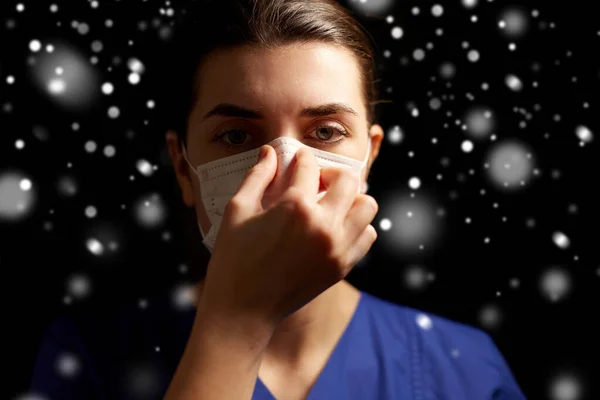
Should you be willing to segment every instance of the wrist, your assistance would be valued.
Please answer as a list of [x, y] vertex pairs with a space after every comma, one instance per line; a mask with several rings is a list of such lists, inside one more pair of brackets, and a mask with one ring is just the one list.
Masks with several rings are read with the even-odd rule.
[[225, 341], [235, 343], [250, 349], [260, 350], [266, 348], [276, 328], [276, 324], [265, 318], [248, 314], [239, 314], [222, 312], [212, 307], [201, 300], [197, 307], [194, 325], [194, 329], [202, 331], [204, 336], [212, 337], [212, 340]]

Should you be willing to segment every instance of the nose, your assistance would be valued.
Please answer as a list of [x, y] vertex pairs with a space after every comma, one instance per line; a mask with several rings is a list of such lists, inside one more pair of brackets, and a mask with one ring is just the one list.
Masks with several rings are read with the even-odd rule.
[[[294, 160], [295, 155], [284, 155], [278, 155], [278, 164], [276, 173], [272, 181], [265, 191], [262, 201], [263, 208], [268, 208], [280, 198], [290, 185], [292, 175], [294, 170], [292, 160]], [[317, 200], [321, 198], [324, 195], [326, 188], [321, 179], [319, 179], [319, 187]], [[319, 171], [321, 168], [319, 165]]]

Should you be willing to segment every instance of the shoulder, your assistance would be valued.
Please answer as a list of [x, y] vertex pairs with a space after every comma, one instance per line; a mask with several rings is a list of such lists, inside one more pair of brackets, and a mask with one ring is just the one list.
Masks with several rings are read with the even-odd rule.
[[76, 335], [89, 347], [93, 348], [98, 346], [116, 349], [131, 349], [138, 346], [142, 352], [142, 344], [152, 344], [151, 348], [155, 349], [165, 337], [176, 333], [178, 327], [185, 328], [195, 312], [191, 302], [176, 298], [186, 297], [180, 293], [164, 291], [147, 298], [132, 300], [105, 307], [97, 305], [83, 308], [66, 316], [59, 317], [49, 326], [47, 333], [62, 331], [67, 332], [71, 335]]
[[[173, 305], [170, 295], [159, 294], [141, 302], [131, 301], [109, 307], [87, 307], [57, 318], [46, 327], [37, 353], [30, 387], [33, 392], [42, 393], [53, 398], [121, 398], [126, 391], [130, 395], [138, 394], [130, 392], [149, 390], [157, 392], [168, 376], [162, 376], [164, 371], [169, 373], [175, 360], [184, 347], [190, 324], [193, 320], [194, 309], [179, 309]], [[140, 380], [151, 381], [153, 385], [141, 386]]]
[[413, 372], [416, 385], [422, 386], [423, 390], [431, 392], [434, 398], [445, 399], [455, 398], [474, 399], [525, 399], [516, 382], [505, 360], [491, 336], [479, 328], [452, 320], [442, 316], [401, 305], [369, 295], [371, 313], [390, 320], [389, 326], [399, 332], [403, 332], [410, 350]]
[[490, 336], [480, 329], [463, 323], [458, 322], [436, 314], [423, 311], [410, 307], [395, 303], [373, 295], [367, 294], [370, 312], [377, 317], [390, 319], [393, 324], [404, 326], [413, 335], [418, 336], [419, 341], [425, 342], [429, 345], [433, 345], [443, 348], [464, 347], [468, 344], [472, 348], [476, 348], [480, 350], [490, 346], [493, 342]]

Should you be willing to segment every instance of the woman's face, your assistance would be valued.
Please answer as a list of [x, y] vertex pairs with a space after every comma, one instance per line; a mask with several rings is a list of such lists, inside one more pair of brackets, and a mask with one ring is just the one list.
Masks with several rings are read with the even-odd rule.
[[[199, 68], [198, 97], [188, 120], [188, 136], [186, 148], [189, 161], [195, 166], [238, 153], [257, 148], [279, 137], [286, 136], [294, 138], [311, 147], [361, 160], [365, 158], [368, 140], [371, 140], [371, 153], [362, 177], [364, 181], [372, 164], [378, 154], [383, 134], [380, 125], [367, 126], [367, 109], [363, 97], [358, 65], [350, 51], [334, 45], [315, 42], [307, 44], [295, 44], [270, 50], [261, 50], [244, 47], [212, 53]], [[202, 203], [198, 181], [180, 152], [175, 133], [170, 130], [167, 134], [167, 145], [185, 204], [194, 207], [203, 231], [208, 232], [210, 224]], [[349, 111], [340, 110], [331, 114], [302, 113], [305, 109], [314, 108], [331, 103], [343, 104]], [[220, 104], [235, 105], [239, 110], [221, 107], [222, 112], [210, 113]]]

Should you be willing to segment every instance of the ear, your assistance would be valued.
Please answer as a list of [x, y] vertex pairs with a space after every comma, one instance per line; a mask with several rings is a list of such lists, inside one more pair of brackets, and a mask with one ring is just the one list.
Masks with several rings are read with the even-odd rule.
[[369, 158], [369, 163], [367, 169], [369, 172], [372, 165], [378, 156], [382, 141], [384, 137], [384, 132], [381, 126], [377, 124], [373, 124], [369, 130], [369, 136], [370, 136], [368, 140], [371, 140], [371, 154]]
[[179, 139], [175, 131], [169, 130], [166, 135], [166, 141], [171, 161], [182, 195], [183, 200], [186, 205], [191, 207], [195, 204], [194, 200], [192, 180], [190, 180], [194, 177], [189, 165], [184, 158], [179, 145]]

